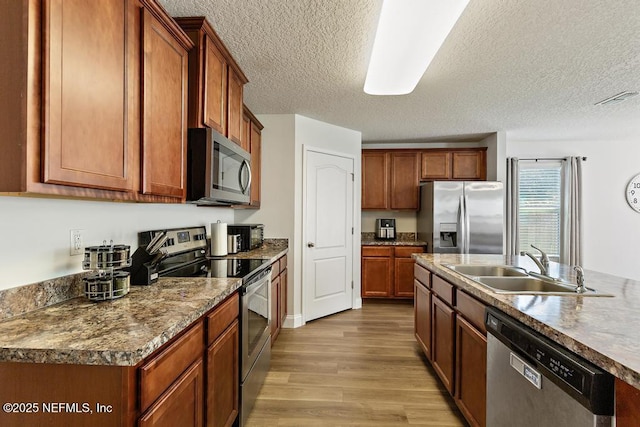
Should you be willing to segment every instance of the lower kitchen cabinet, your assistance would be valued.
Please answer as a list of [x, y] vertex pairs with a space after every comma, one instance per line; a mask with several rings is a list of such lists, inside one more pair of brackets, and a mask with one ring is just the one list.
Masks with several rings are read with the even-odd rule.
[[457, 288], [452, 284], [417, 264], [414, 269], [414, 282], [415, 294], [414, 298], [415, 330], [416, 339], [445, 387], [454, 398], [456, 404], [467, 421], [472, 426], [486, 426], [486, 364], [487, 344], [484, 320], [485, 304]]
[[414, 260], [410, 256], [414, 253], [423, 253], [425, 248], [417, 246], [362, 246], [362, 263], [361, 267], [362, 273], [362, 287], [361, 294], [362, 298], [385, 298], [412, 299], [414, 294], [413, 273]]
[[173, 384], [143, 416], [139, 420], [138, 427], [172, 427], [178, 425], [188, 427], [203, 426], [203, 363], [201, 357], [182, 375]]
[[271, 345], [273, 345], [283, 326], [286, 318], [287, 292], [287, 255], [284, 255], [272, 264], [271, 285], [271, 317], [270, 321]]
[[434, 295], [432, 298], [432, 303], [431, 307], [432, 313], [432, 341], [431, 362], [434, 369], [442, 381], [446, 389], [453, 394], [454, 390], [454, 370], [455, 316], [454, 310], [438, 297]]
[[476, 329], [460, 315], [456, 315], [456, 367], [455, 376], [456, 380], [455, 391], [455, 402], [471, 426], [485, 426], [486, 420], [486, 364], [487, 342], [486, 336]]
[[239, 372], [239, 325], [238, 320], [234, 320], [232, 324], [211, 345], [207, 351], [207, 400], [206, 423], [207, 427], [225, 427], [233, 425], [239, 414], [239, 386], [238, 382]]
[[414, 280], [414, 285], [415, 289], [414, 294], [414, 302], [415, 318], [414, 323], [415, 335], [419, 345], [428, 359], [431, 359], [431, 293], [428, 287], [428, 284], [424, 284], [418, 280]]
[[616, 427], [637, 427], [640, 419], [640, 390], [619, 379], [616, 378], [615, 385], [615, 401]]

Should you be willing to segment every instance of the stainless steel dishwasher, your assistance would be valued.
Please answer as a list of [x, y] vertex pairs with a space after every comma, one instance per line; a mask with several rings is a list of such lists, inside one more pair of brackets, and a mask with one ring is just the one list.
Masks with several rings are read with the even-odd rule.
[[485, 321], [489, 333], [487, 337], [487, 426], [545, 427], [549, 426], [578, 427], [611, 427], [614, 407], [614, 380], [613, 376], [496, 309], [489, 307], [486, 312]]

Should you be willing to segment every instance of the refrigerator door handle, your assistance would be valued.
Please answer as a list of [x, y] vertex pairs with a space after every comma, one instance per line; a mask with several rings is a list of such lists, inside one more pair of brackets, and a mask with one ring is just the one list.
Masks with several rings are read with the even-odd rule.
[[466, 209], [464, 197], [462, 194], [459, 199], [459, 208], [458, 212], [459, 212], [458, 222], [460, 229], [460, 233], [458, 245], [459, 249], [459, 253], [466, 253], [466, 232], [467, 234], [466, 225]]
[[464, 237], [465, 249], [464, 253], [470, 253], [470, 225], [468, 212], [467, 205], [468, 199], [466, 194], [465, 193], [463, 197], [464, 209], [464, 214], [465, 212], [464, 219], [465, 224], [464, 228], [465, 232]]

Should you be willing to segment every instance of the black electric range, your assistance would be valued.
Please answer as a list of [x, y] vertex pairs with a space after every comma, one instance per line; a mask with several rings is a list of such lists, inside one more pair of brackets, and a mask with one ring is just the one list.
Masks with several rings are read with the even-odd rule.
[[252, 281], [251, 279], [258, 275], [262, 276], [265, 270], [271, 264], [269, 259], [236, 259], [207, 257], [206, 227], [196, 227], [146, 231], [138, 234], [138, 241], [140, 248], [148, 247], [154, 239], [161, 235], [164, 240], [163, 244], [159, 247], [158, 252], [163, 254], [158, 257], [153, 267], [159, 277], [199, 277], [222, 278], [239, 278], [243, 280], [243, 286]]

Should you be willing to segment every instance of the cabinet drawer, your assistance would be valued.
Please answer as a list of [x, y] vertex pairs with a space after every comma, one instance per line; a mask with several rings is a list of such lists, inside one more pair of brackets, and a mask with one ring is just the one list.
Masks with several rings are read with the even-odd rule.
[[279, 273], [281, 273], [287, 268], [288, 258], [287, 260], [287, 255], [285, 255], [281, 257], [279, 261]]
[[454, 296], [455, 288], [449, 283], [443, 279], [436, 275], [432, 275], [432, 291], [437, 294], [440, 298], [451, 306], [455, 305], [454, 304]]
[[367, 246], [362, 246], [362, 257], [391, 257], [393, 254], [393, 247], [389, 247]]
[[140, 399], [141, 411], [145, 411], [191, 364], [201, 356], [204, 350], [204, 330], [203, 323], [199, 322], [187, 332], [166, 348], [159, 354], [143, 365], [140, 369]]
[[476, 299], [462, 291], [458, 290], [456, 292], [456, 307], [460, 314], [476, 328], [486, 336], [486, 329], [484, 321], [485, 305]]
[[411, 258], [412, 253], [424, 253], [424, 248], [422, 247], [416, 246], [412, 246], [410, 247], [395, 247], [394, 249], [395, 257], [406, 258]]
[[432, 287], [431, 286], [431, 272], [423, 267], [417, 264], [414, 264], [414, 277], [424, 285], [428, 288]]
[[208, 337], [207, 344], [211, 344], [232, 322], [238, 318], [239, 312], [239, 297], [237, 292], [219, 306], [214, 309], [214, 311], [207, 316]]

